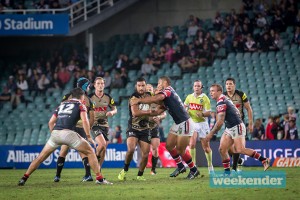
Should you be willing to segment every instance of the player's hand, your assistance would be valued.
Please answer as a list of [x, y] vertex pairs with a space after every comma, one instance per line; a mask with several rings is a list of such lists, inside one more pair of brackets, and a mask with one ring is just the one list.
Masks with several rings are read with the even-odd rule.
[[161, 121], [160, 122], [160, 117], [156, 116], [154, 118], [153, 116], [153, 121], [158, 125], [159, 125]]
[[87, 136], [87, 139], [90, 143], [92, 146], [92, 147], [96, 147], [95, 142], [91, 137], [90, 135], [88, 138]]
[[112, 117], [113, 115], [112, 111], [110, 111], [106, 113], [107, 118], [108, 117]]
[[212, 138], [213, 136], [214, 135], [210, 132], [211, 133], [207, 134], [205, 139], [209, 142]]
[[130, 101], [131, 105], [135, 105], [139, 104], [139, 99], [131, 99]]

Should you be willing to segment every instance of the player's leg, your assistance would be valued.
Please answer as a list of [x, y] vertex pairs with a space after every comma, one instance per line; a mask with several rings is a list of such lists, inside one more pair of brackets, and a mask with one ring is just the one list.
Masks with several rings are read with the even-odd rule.
[[58, 147], [56, 146], [52, 146], [47, 143], [46, 144], [43, 149], [40, 153], [37, 158], [34, 159], [28, 168], [26, 172], [20, 180], [18, 184], [19, 186], [23, 186], [29, 177], [39, 166], [43, 161], [47, 159], [52, 152]]
[[106, 149], [107, 151], [108, 142], [109, 140], [105, 134], [103, 134], [104, 140], [105, 140], [104, 145], [104, 149], [103, 147], [101, 152], [100, 150], [100, 170], [101, 170], [103, 163], [105, 159]]
[[137, 180], [145, 180], [145, 178], [143, 176], [144, 171], [148, 162], [148, 158], [150, 150], [150, 143], [142, 140], [139, 140], [138, 142], [141, 149], [141, 159], [139, 167], [139, 170], [137, 176]]
[[219, 152], [221, 156], [222, 161], [224, 169], [224, 173], [226, 174], [230, 174], [230, 157], [228, 153], [229, 148], [232, 146], [233, 142], [233, 141], [230, 135], [225, 132], [222, 136], [220, 141]]
[[189, 144], [190, 150], [191, 155], [194, 162], [196, 163], [196, 144], [198, 136], [198, 135], [197, 131], [194, 131], [192, 136], [191, 136]]
[[127, 142], [127, 150], [124, 163], [124, 166], [121, 172], [119, 173], [118, 178], [120, 180], [124, 181], [126, 178], [126, 173], [128, 172], [130, 163], [133, 157], [134, 152], [137, 144], [138, 143], [138, 139], [133, 132], [129, 132], [133, 134], [129, 136], [128, 135]]
[[258, 160], [261, 161], [264, 167], [264, 171], [266, 171], [270, 166], [270, 161], [269, 159], [264, 157], [260, 154], [254, 150], [253, 149], [245, 148], [245, 137], [238, 137], [234, 139], [234, 145], [236, 152], [241, 154], [248, 155], [248, 156]]
[[96, 155], [99, 163], [100, 169], [101, 167], [101, 166], [103, 162], [101, 164], [102, 157], [100, 156], [104, 154], [102, 154], [103, 151], [105, 156], [106, 142], [106, 141], [103, 134], [101, 134], [95, 137], [95, 141], [96, 141], [98, 145], [96, 149]]
[[57, 160], [56, 167], [56, 175], [54, 179], [54, 182], [59, 182], [60, 180], [62, 170], [64, 166], [65, 161], [65, 157], [67, 156], [69, 149], [70, 148], [66, 145], [62, 145], [60, 151], [59, 156]]
[[205, 139], [206, 136], [210, 130], [207, 122], [203, 122], [199, 123], [199, 130], [198, 134], [200, 139], [203, 150], [204, 150], [207, 161], [208, 168], [209, 174], [214, 174], [214, 171], [212, 161], [212, 151], [210, 147], [210, 142]]
[[152, 138], [151, 141], [152, 158], [152, 163], [151, 174], [154, 175], [156, 174], [156, 168], [157, 162], [159, 157], [158, 148], [160, 144], [160, 139], [158, 138]]
[[190, 170], [190, 172], [187, 177], [189, 179], [193, 179], [199, 175], [200, 173], [197, 169], [197, 168], [194, 163], [191, 156], [189, 151], [186, 150], [186, 149], [189, 144], [190, 140], [190, 136], [178, 136], [177, 141], [177, 143], [176, 148], [183, 161], [189, 166]]

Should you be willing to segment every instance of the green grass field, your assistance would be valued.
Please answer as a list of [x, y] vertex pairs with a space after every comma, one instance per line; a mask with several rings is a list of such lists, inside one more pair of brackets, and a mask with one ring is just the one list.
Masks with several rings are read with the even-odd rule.
[[[0, 170], [0, 190], [1, 192], [0, 199], [92, 199], [147, 199], [215, 199], [249, 199], [253, 200], [268, 199], [281, 199], [288, 200], [300, 198], [300, 168], [274, 168], [269, 170], [284, 170], [287, 174], [287, 187], [283, 189], [216, 189], [210, 188], [207, 168], [199, 168], [204, 177], [191, 180], [186, 180], [187, 173], [181, 175], [175, 178], [169, 178], [169, 173], [175, 169], [164, 169], [160, 168], [156, 171], [159, 173], [155, 176], [150, 176], [150, 170], [146, 168], [145, 176], [148, 180], [143, 182], [135, 180], [137, 172], [137, 168], [131, 168], [127, 176], [127, 181], [121, 182], [117, 180], [117, 175], [121, 169], [102, 169], [106, 178], [115, 184], [111, 186], [105, 185], [97, 185], [93, 182], [80, 183], [83, 173], [83, 169], [63, 169], [62, 178], [59, 183], [54, 183], [53, 178], [55, 174], [55, 169], [39, 169], [29, 178], [24, 187], [17, 186], [18, 181], [26, 170]], [[243, 170], [262, 170], [262, 168], [252, 168], [248, 167]], [[221, 170], [220, 167], [215, 170]]]

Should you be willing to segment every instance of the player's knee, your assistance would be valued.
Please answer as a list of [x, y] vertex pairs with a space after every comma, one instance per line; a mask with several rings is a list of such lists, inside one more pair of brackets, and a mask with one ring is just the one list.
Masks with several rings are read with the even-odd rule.
[[204, 153], [208, 153], [212, 150], [208, 147], [203, 147], [203, 150], [206, 152]]
[[235, 153], [239, 153], [239, 154], [243, 153], [244, 148], [242, 147], [236, 147], [235, 150], [234, 154]]
[[226, 153], [226, 149], [223, 147], [219, 147], [219, 152], [222, 153]]
[[175, 146], [167, 145], [166, 144], [166, 148], [168, 151], [172, 151], [174, 147]]
[[191, 144], [189, 145], [191, 149], [193, 149], [197, 146], [195, 144]]

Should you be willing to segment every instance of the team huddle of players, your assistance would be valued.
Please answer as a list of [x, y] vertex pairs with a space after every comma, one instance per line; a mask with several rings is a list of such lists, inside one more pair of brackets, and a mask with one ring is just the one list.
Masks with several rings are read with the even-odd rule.
[[[237, 164], [242, 164], [243, 160], [239, 158], [239, 154], [245, 154], [262, 162], [265, 171], [270, 167], [270, 160], [251, 149], [245, 148], [246, 127], [243, 121], [244, 117], [243, 108], [245, 107], [248, 113], [249, 131], [253, 129], [251, 107], [246, 95], [242, 92], [235, 89], [235, 80], [231, 78], [226, 79], [226, 92], [223, 92], [222, 86], [216, 83], [210, 86], [210, 97], [218, 102], [216, 108], [217, 114], [215, 126], [210, 131], [207, 120], [211, 113], [210, 100], [202, 91], [203, 86], [200, 80], [196, 80], [193, 84], [193, 93], [187, 96], [184, 103], [172, 87], [170, 78], [166, 76], [161, 76], [158, 81], [156, 90], [142, 78], [137, 79], [134, 92], [130, 97], [128, 106], [129, 116], [127, 132], [127, 151], [124, 163], [124, 167], [118, 176], [119, 180], [124, 181], [136, 147], [138, 144], [141, 150], [141, 158], [136, 180], [145, 181], [143, 174], [148, 161], [148, 157], [152, 144], [152, 165], [151, 174], [156, 175], [156, 166], [158, 158], [159, 134], [158, 126], [165, 117], [167, 110], [174, 122], [169, 131], [166, 142], [166, 148], [178, 166], [169, 176], [174, 177], [187, 171], [183, 161], [191, 169], [186, 179], [193, 179], [201, 174], [195, 164], [195, 142], [200, 139], [207, 161], [209, 174], [215, 174], [212, 162], [212, 153], [209, 143], [210, 139], [219, 131], [224, 123], [226, 128], [221, 138], [219, 150], [223, 163], [225, 176], [230, 174], [230, 155], [233, 159], [232, 171], [237, 171]], [[55, 111], [49, 122], [51, 136], [39, 156], [32, 162], [24, 175], [17, 184], [23, 186], [28, 178], [38, 167], [58, 146], [62, 146], [57, 163], [57, 171], [54, 181], [59, 182], [67, 153], [69, 147], [76, 149], [80, 153], [86, 173], [82, 181], [93, 181], [90, 171], [91, 167], [95, 174], [97, 184], [113, 184], [104, 178], [100, 171], [103, 163], [108, 142], [108, 119], [117, 113], [117, 109], [112, 98], [104, 92], [105, 82], [101, 77], [95, 79], [94, 83], [95, 93], [87, 95], [91, 82], [85, 78], [78, 79], [77, 88], [73, 89], [70, 94], [65, 95], [61, 104]], [[95, 143], [91, 137], [90, 132], [94, 134]], [[190, 152], [186, 149], [190, 145]], [[92, 147], [96, 147], [96, 151]]]

